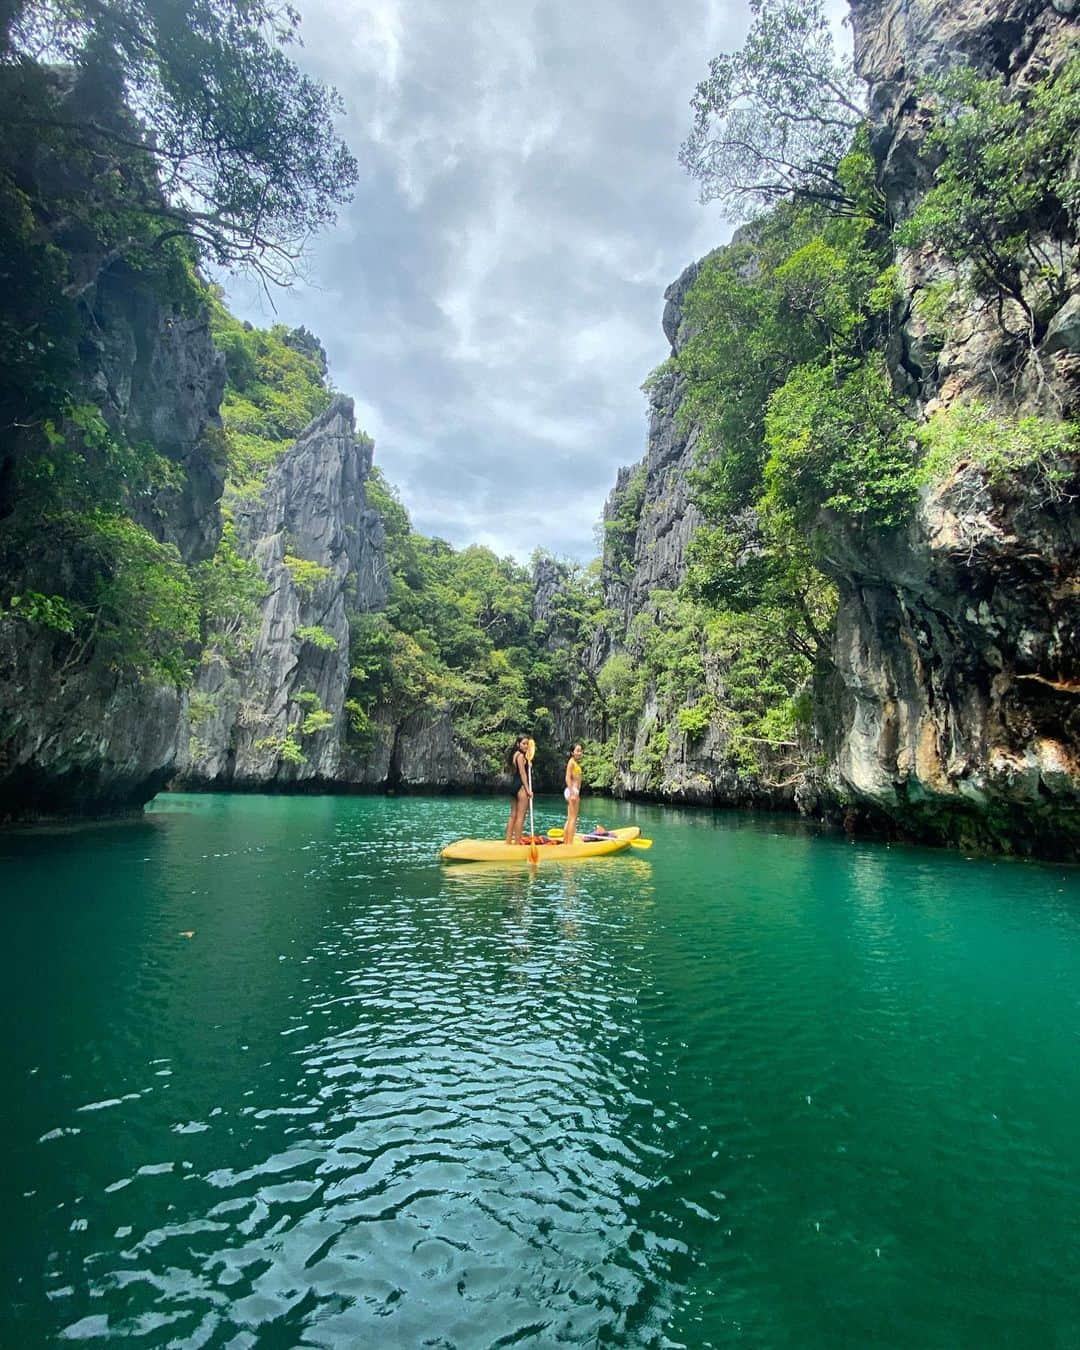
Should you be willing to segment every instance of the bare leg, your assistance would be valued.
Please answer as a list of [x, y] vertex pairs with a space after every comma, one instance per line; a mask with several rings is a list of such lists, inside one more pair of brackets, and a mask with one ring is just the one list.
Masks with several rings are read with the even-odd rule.
[[519, 794], [519, 812], [517, 830], [517, 839], [518, 843], [522, 843], [525, 823], [527, 815], [528, 805], [528, 795], [523, 792]]
[[509, 817], [506, 829], [505, 842], [510, 845], [513, 841], [513, 833], [517, 809], [517, 800], [516, 797], [512, 799], [509, 813]]
[[580, 805], [580, 797], [572, 795], [568, 802], [567, 815], [563, 838], [564, 844], [573, 844]]
[[527, 807], [527, 795], [523, 790], [519, 790], [514, 804], [512, 822], [512, 837], [510, 842], [518, 844], [522, 843], [523, 826]]

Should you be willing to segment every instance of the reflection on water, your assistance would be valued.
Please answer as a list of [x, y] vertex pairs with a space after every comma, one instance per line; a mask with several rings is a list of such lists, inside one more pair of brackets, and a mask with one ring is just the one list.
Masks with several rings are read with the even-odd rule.
[[[10, 1027], [3, 1074], [17, 1108], [4, 1125], [3, 1232], [9, 1344], [127, 1337], [159, 1346], [834, 1345], [1068, 1344], [1080, 1257], [1080, 1159], [1074, 1124], [1080, 934], [1074, 871], [969, 864], [959, 857], [821, 841], [799, 829], [649, 808], [636, 814], [657, 841], [651, 852], [549, 866], [438, 865], [436, 850], [454, 836], [500, 834], [502, 801], [170, 797], [142, 826], [0, 842], [9, 936], [2, 988]], [[605, 802], [606, 825], [625, 823], [634, 808]]]

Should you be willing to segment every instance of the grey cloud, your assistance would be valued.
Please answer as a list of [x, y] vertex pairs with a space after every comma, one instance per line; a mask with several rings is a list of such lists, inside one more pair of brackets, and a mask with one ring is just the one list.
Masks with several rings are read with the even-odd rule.
[[349, 112], [342, 129], [363, 167], [356, 199], [312, 249], [310, 281], [277, 298], [278, 315], [270, 315], [252, 287], [229, 283], [234, 309], [256, 322], [304, 323], [323, 337], [336, 386], [356, 397], [359, 417], [376, 438], [376, 457], [420, 528], [462, 544], [478, 540], [524, 560], [538, 546], [586, 560], [594, 551], [594, 526], [619, 465], [641, 457], [647, 428], [640, 382], [667, 351], [660, 327], [663, 289], [689, 261], [728, 236], [726, 223], [696, 203], [694, 188], [677, 165], [677, 148], [688, 126], [688, 101], [712, 54], [739, 43], [747, 18], [743, 5], [700, 0], [669, 8], [648, 0], [599, 0], [588, 7], [565, 0], [480, 0], [470, 5], [424, 0], [304, 0], [302, 65], [341, 90]]

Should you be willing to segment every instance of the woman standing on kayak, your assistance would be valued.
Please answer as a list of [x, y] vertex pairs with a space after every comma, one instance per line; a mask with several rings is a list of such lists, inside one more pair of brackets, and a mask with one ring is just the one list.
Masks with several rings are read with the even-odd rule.
[[576, 743], [566, 764], [564, 796], [567, 802], [567, 816], [563, 836], [563, 844], [570, 844], [574, 842], [576, 824], [579, 812], [582, 780], [582, 771], [580, 762], [583, 754], [583, 748], [580, 743]]
[[522, 735], [516, 739], [510, 755], [509, 764], [512, 776], [511, 793], [511, 805], [505, 840], [507, 844], [521, 844], [525, 816], [532, 793], [529, 784], [529, 770], [527, 753], [529, 745], [529, 737]]

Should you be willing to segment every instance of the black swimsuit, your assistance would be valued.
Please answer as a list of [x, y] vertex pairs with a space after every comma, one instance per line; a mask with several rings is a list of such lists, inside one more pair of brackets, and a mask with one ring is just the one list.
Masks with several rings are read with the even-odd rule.
[[515, 751], [512, 761], [512, 772], [516, 781], [511, 790], [511, 797], [512, 801], [516, 802], [520, 791], [525, 790], [525, 784], [521, 781], [520, 770], [517, 764], [519, 754], [524, 758], [523, 752]]

